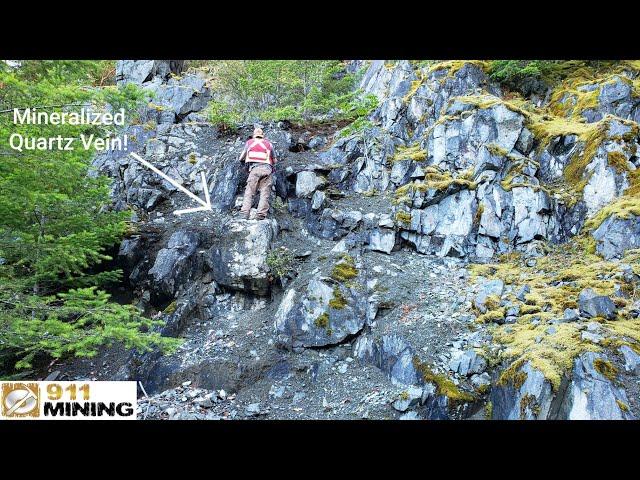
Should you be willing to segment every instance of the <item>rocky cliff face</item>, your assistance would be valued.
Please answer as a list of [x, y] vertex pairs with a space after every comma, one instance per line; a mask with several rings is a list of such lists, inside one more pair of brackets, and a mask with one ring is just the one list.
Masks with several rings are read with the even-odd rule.
[[[142, 400], [143, 415], [161, 418], [235, 418], [264, 416], [268, 418], [636, 418], [638, 414], [638, 266], [621, 263], [607, 272], [607, 288], [617, 284], [621, 300], [614, 302], [606, 295], [575, 295], [575, 307], [558, 318], [552, 306], [534, 309], [538, 284], [527, 285], [527, 271], [514, 281], [474, 273], [469, 263], [495, 262], [501, 254], [516, 255], [537, 275], [536, 262], [551, 246], [586, 236], [606, 260], [620, 259], [640, 246], [640, 226], [632, 198], [635, 191], [640, 103], [636, 71], [630, 70], [540, 99], [508, 98], [476, 62], [450, 62], [419, 68], [408, 62], [370, 62], [360, 87], [381, 99], [368, 128], [348, 136], [320, 134], [279, 123], [264, 126], [280, 156], [271, 220], [235, 220], [232, 216], [247, 175], [235, 161], [253, 126], [224, 136], [201, 115], [211, 95], [202, 77], [181, 73], [179, 61], [120, 61], [117, 68], [120, 83], [135, 82], [155, 95], [141, 115], [142, 124], [127, 127], [135, 151], [197, 195], [204, 195], [199, 172], [205, 172], [214, 211], [175, 216], [174, 209], [194, 207], [188, 197], [127, 155], [110, 151], [95, 159], [95, 168], [113, 178], [114, 208], [135, 210], [131, 234], [122, 242], [118, 257], [140, 307], [166, 321], [162, 334], [185, 338], [181, 349], [168, 357], [155, 352], [124, 354], [100, 375], [140, 380], [150, 397]], [[565, 366], [561, 376], [545, 363], [558, 350], [573, 352], [558, 362]], [[527, 337], [526, 330], [545, 328], [556, 343], [547, 340]], [[513, 346], [521, 347], [520, 357], [513, 357]], [[620, 327], [609, 329], [617, 314]]]

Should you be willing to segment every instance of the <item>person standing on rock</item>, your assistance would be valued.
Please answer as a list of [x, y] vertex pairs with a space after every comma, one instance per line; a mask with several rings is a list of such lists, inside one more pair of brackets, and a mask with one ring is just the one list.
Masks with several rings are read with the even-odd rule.
[[272, 181], [272, 175], [274, 171], [274, 166], [277, 161], [275, 151], [271, 143], [264, 136], [262, 128], [255, 128], [251, 139], [247, 141], [243, 150], [239, 158], [239, 162], [243, 160], [249, 165], [249, 172], [242, 205], [240, 212], [242, 218], [248, 219], [253, 200], [258, 189], [260, 196], [257, 212], [257, 219], [261, 220], [266, 218], [269, 212]]

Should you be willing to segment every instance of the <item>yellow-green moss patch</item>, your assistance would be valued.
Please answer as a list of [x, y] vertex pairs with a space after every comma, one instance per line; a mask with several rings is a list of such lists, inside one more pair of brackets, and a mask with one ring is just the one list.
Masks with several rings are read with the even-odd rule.
[[422, 149], [419, 144], [415, 144], [410, 146], [406, 147], [399, 146], [396, 151], [392, 157], [391, 156], [391, 161], [394, 162], [405, 160], [410, 160], [418, 162], [422, 162], [427, 159], [427, 154], [426, 150]]
[[475, 190], [477, 184], [471, 180], [473, 173], [471, 170], [466, 170], [459, 173], [454, 177], [450, 172], [441, 170], [436, 167], [431, 166], [424, 169], [425, 176], [423, 181], [417, 180], [408, 183], [402, 186], [397, 188], [394, 194], [397, 200], [412, 195], [416, 192], [425, 192], [429, 190], [444, 191], [452, 185], [456, 185], [471, 190]]
[[620, 400], [616, 399], [616, 402], [622, 412], [626, 412], [625, 413], [629, 411], [629, 406], [625, 403]]
[[333, 297], [329, 301], [329, 306], [334, 309], [341, 309], [345, 308], [347, 304], [347, 300], [343, 295], [339, 287], [335, 286], [333, 290]]
[[597, 358], [593, 360], [593, 365], [596, 370], [597, 371], [606, 378], [613, 382], [616, 379], [618, 372], [617, 368], [609, 361], [601, 358]]
[[472, 64], [482, 69], [483, 70], [487, 70], [489, 66], [489, 62], [485, 61], [477, 60], [451, 60], [434, 63], [430, 66], [428, 71], [429, 73], [444, 69], [448, 69], [447, 77], [452, 77], [463, 67], [467, 64]]
[[402, 224], [407, 225], [411, 224], [411, 214], [405, 211], [400, 210], [396, 213], [395, 217], [396, 221]]
[[525, 362], [524, 359], [519, 359], [511, 364], [509, 367], [504, 370], [498, 379], [497, 385], [501, 386], [505, 386], [510, 384], [517, 390], [519, 390], [526, 380], [527, 376], [526, 372], [522, 371], [521, 369]]
[[404, 97], [402, 101], [406, 103], [409, 102], [423, 82], [423, 79], [418, 79], [413, 81], [412, 81], [410, 89]]
[[329, 327], [329, 316], [327, 312], [324, 312], [318, 316], [314, 321], [314, 325], [319, 328], [328, 329]]
[[168, 314], [172, 314], [176, 311], [177, 305], [176, 301], [172, 301], [163, 311], [163, 313]]
[[629, 171], [629, 168], [627, 158], [622, 152], [618, 151], [613, 151], [608, 153], [608, 164], [614, 168], [618, 173], [623, 173]]
[[[621, 341], [640, 344], [640, 320], [632, 318], [629, 311], [634, 301], [640, 298], [640, 291], [635, 290], [616, 274], [619, 270], [619, 263], [606, 261], [584, 250], [584, 243], [578, 239], [563, 245], [550, 247], [546, 256], [538, 258], [535, 267], [528, 267], [524, 259], [518, 256], [504, 257], [500, 263], [472, 266], [472, 277], [500, 278], [515, 291], [525, 283], [531, 288], [524, 301], [517, 300], [512, 292], [507, 296], [508, 300], [520, 306], [520, 315], [516, 323], [507, 325], [496, 325], [493, 331], [493, 340], [505, 347], [500, 354], [500, 359], [511, 363], [500, 379], [514, 379], [518, 369], [527, 362], [542, 372], [555, 389], [559, 386], [561, 379], [572, 367], [576, 357], [586, 351], [601, 351], [603, 347], [581, 339], [580, 322], [554, 324], [555, 333], [548, 333], [549, 321], [562, 317], [565, 308], [577, 308], [577, 297], [584, 288], [592, 288], [596, 293], [618, 299], [619, 314], [616, 320], [600, 319], [602, 326]], [[639, 267], [640, 251], [630, 250], [621, 261]], [[477, 321], [493, 321], [503, 313], [499, 310], [491, 310], [481, 317]], [[628, 300], [615, 295], [616, 283], [629, 295]]]
[[350, 255], [344, 254], [339, 262], [334, 266], [330, 276], [335, 280], [339, 282], [344, 282], [354, 278], [358, 276], [358, 270], [355, 266], [354, 260]]
[[484, 413], [485, 419], [490, 420], [492, 419], [493, 411], [493, 404], [490, 400], [485, 404], [484, 409]]
[[586, 222], [584, 226], [585, 230], [596, 230], [609, 216], [614, 216], [621, 219], [628, 219], [634, 216], [640, 216], [640, 197], [634, 196], [625, 196], [620, 197], [604, 207], [593, 217]]
[[415, 369], [421, 374], [424, 381], [435, 385], [437, 394], [446, 396], [449, 400], [451, 405], [455, 405], [461, 403], [473, 401], [475, 397], [471, 394], [460, 389], [444, 374], [435, 374], [427, 364], [422, 362], [416, 357], [414, 357], [413, 362]]
[[505, 308], [499, 308], [501, 309], [491, 310], [486, 312], [486, 313], [479, 315], [476, 321], [479, 323], [492, 323], [492, 322], [496, 323], [504, 319], [505, 315]]

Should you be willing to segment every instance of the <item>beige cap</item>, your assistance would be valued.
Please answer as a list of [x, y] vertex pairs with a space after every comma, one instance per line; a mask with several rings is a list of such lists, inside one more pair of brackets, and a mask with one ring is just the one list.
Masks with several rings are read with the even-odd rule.
[[254, 138], [256, 137], [263, 138], [264, 136], [263, 130], [260, 128], [255, 128], [253, 132], [253, 136]]

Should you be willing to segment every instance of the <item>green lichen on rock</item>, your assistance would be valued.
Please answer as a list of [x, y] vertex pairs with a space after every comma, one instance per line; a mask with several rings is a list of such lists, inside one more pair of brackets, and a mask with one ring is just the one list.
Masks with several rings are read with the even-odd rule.
[[625, 412], [629, 412], [629, 406], [625, 403], [620, 400], [616, 399], [616, 402], [621, 411], [627, 413]]
[[473, 174], [472, 170], [466, 170], [458, 173], [455, 177], [448, 171], [443, 171], [438, 168], [433, 166], [429, 166], [424, 169], [425, 176], [423, 180], [415, 180], [397, 188], [394, 193], [397, 203], [411, 197], [417, 192], [423, 193], [429, 190], [444, 191], [451, 187], [456, 187], [463, 189], [475, 190], [477, 184], [472, 180]]
[[329, 329], [330, 323], [330, 321], [329, 316], [327, 312], [324, 312], [321, 314], [315, 319], [314, 324], [316, 327], [325, 329], [325, 330]]
[[354, 278], [358, 276], [358, 270], [355, 266], [355, 261], [351, 256], [347, 254], [343, 254], [340, 261], [334, 266], [332, 271], [330, 275], [333, 279], [339, 282], [343, 283]]
[[391, 158], [391, 162], [395, 162], [405, 160], [410, 160], [418, 162], [422, 162], [426, 160], [427, 156], [427, 152], [421, 148], [419, 144], [415, 144], [407, 147], [398, 147], [395, 153]]
[[405, 211], [398, 211], [395, 216], [396, 221], [400, 223], [400, 224], [409, 225], [411, 224], [411, 214]]
[[345, 308], [347, 304], [347, 300], [343, 295], [339, 287], [337, 285], [333, 290], [333, 297], [329, 301], [329, 306], [334, 309], [340, 310]]
[[617, 368], [609, 361], [601, 358], [597, 358], [593, 360], [593, 365], [596, 370], [597, 371], [606, 378], [611, 381], [613, 381], [616, 379], [618, 372]]
[[493, 413], [493, 404], [490, 400], [485, 404], [484, 409], [484, 415], [485, 419], [490, 420], [492, 419]]
[[471, 394], [460, 389], [444, 374], [437, 374], [431, 369], [427, 363], [421, 362], [418, 357], [413, 357], [413, 364], [415, 368], [420, 374], [425, 382], [434, 384], [436, 388], [436, 393], [448, 397], [451, 406], [472, 401], [476, 398]]
[[163, 311], [163, 313], [168, 314], [172, 314], [176, 311], [177, 305], [176, 301], [172, 301]]
[[525, 394], [520, 401], [520, 419], [525, 419], [526, 417], [527, 410], [531, 411], [536, 418], [540, 413], [540, 407], [537, 402], [535, 395], [529, 394]]

